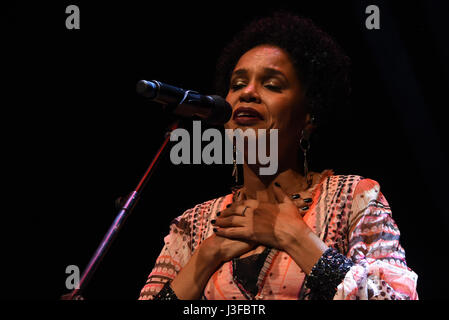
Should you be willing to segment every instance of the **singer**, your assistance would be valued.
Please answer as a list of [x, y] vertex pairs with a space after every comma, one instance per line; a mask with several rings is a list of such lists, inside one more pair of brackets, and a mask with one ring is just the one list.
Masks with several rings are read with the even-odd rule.
[[258, 164], [243, 163], [243, 185], [235, 188], [231, 194], [200, 204], [188, 210], [173, 221], [161, 252], [138, 299], [215, 299], [224, 300], [281, 299], [285, 300], [304, 299], [310, 300], [355, 299], [419, 299], [416, 290], [417, 276], [407, 265], [404, 251], [399, 242], [400, 233], [389, 206], [376, 181], [356, 175], [337, 175], [331, 170], [313, 172], [309, 170], [308, 153], [311, 135], [328, 121], [333, 108], [343, 103], [350, 90], [348, 73], [349, 59], [331, 37], [315, 26], [311, 20], [283, 12], [278, 12], [269, 17], [256, 20], [235, 37], [233, 41], [225, 48], [217, 66], [217, 91], [232, 107], [233, 115], [224, 128], [235, 129], [278, 129], [279, 138], [278, 153], [279, 160], [277, 173], [270, 176], [259, 176]]

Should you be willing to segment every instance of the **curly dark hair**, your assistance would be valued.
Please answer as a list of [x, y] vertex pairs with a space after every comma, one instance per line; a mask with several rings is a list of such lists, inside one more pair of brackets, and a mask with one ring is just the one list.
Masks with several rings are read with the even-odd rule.
[[259, 45], [265, 44], [277, 46], [287, 52], [296, 70], [298, 77], [306, 91], [305, 98], [307, 110], [313, 115], [318, 126], [326, 123], [336, 106], [346, 104], [350, 91], [349, 69], [350, 65], [350, 60], [336, 42], [309, 19], [284, 11], [279, 11], [270, 16], [255, 20], [239, 33], [234, 38], [224, 49], [217, 63], [215, 82], [215, 88], [218, 95], [226, 96], [229, 89], [230, 78], [233, 70], [240, 57], [249, 50]]

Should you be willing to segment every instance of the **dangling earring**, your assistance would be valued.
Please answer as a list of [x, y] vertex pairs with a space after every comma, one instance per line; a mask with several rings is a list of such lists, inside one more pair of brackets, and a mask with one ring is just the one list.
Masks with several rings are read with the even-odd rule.
[[234, 203], [240, 194], [241, 185], [239, 185], [238, 169], [237, 160], [236, 162], [237, 157], [236, 150], [236, 146], [234, 142], [233, 147], [233, 168], [232, 175], [234, 178], [234, 182], [232, 187], [231, 185], [231, 190], [233, 194], [233, 201]]
[[301, 132], [301, 134], [299, 144], [304, 156], [304, 175], [306, 179], [309, 188], [312, 184], [312, 179], [310, 174], [309, 176], [309, 168], [308, 164], [307, 153], [310, 149], [310, 145], [309, 134], [305, 134], [304, 128]]
[[235, 181], [235, 186], [239, 185], [238, 184], [238, 169], [236, 159], [237, 158], [236, 151], [236, 146], [234, 142], [233, 147], [233, 167], [232, 176], [234, 177]]

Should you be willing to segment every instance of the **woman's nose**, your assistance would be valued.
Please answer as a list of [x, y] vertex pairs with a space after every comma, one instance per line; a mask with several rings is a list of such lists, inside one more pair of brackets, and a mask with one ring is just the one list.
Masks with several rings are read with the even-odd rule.
[[258, 92], [257, 87], [253, 84], [248, 84], [248, 85], [244, 87], [239, 98], [241, 102], [252, 102], [259, 103], [260, 101], [260, 96]]

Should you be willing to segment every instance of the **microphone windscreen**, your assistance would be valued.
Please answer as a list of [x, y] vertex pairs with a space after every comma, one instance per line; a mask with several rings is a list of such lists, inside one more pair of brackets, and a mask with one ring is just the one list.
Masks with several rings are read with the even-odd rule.
[[212, 95], [210, 96], [214, 101], [214, 107], [210, 115], [207, 119], [205, 119], [209, 124], [216, 125], [222, 125], [229, 121], [231, 117], [232, 113], [232, 108], [230, 104], [223, 98], [220, 96], [216, 95]]
[[147, 98], [154, 99], [157, 95], [158, 91], [158, 87], [155, 82], [144, 80], [139, 80], [136, 85], [136, 89], [137, 93]]

